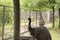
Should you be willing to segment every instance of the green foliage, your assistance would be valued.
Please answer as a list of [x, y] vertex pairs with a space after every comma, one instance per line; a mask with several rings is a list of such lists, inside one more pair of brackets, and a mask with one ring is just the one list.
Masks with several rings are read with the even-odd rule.
[[59, 25], [59, 20], [57, 18], [55, 21], [55, 26], [54, 24], [55, 28], [53, 29], [58, 29]]
[[[11, 18], [8, 13], [6, 14], [4, 15], [6, 15], [5, 18], [5, 23], [9, 23], [11, 19]], [[3, 13], [0, 13], [0, 27], [2, 25], [3, 19]]]
[[[11, 10], [10, 9], [6, 9], [5, 12], [5, 18], [4, 16], [5, 20], [4, 18], [5, 22], [6, 23], [10, 23], [11, 19], [11, 15], [9, 14], [11, 14]], [[3, 10], [1, 10], [0, 13], [0, 23], [2, 23], [3, 19]]]
[[[4, 16], [5, 20], [4, 18], [5, 22], [4, 20], [5, 24], [7, 23], [10, 23], [11, 19], [10, 12], [14, 9], [7, 7], [5, 7], [5, 18]], [[0, 5], [9, 6], [13, 6], [13, 0], [0, 0]], [[3, 6], [0, 6], [0, 28], [2, 26], [3, 18]]]
[[0, 5], [2, 5], [13, 6], [13, 0], [0, 0]]
[[25, 9], [32, 10], [42, 11], [47, 10], [51, 7], [49, 1], [47, 0], [41, 0], [43, 1], [39, 0], [21, 0], [21, 4], [20, 2], [21, 6], [21, 9]]
[[4, 10], [2, 9], [4, 8], [0, 6], [0, 11]]
[[10, 17], [9, 12], [6, 12], [5, 16], [6, 14], [5, 19], [5, 23], [9, 23], [11, 19], [11, 15]]
[[[11, 19], [10, 12], [14, 9], [7, 7], [5, 7], [5, 23], [9, 23]], [[0, 0], [0, 5], [11, 6], [13, 6], [13, 0]], [[2, 23], [3, 15], [3, 6], [0, 6], [0, 23]]]
[[30, 10], [37, 10], [42, 11], [52, 9], [53, 6], [56, 6], [54, 8], [56, 9], [60, 7], [59, 4], [60, 6], [59, 2], [60, 2], [59, 0], [41, 0], [43, 1], [39, 0], [20, 0], [21, 8], [21, 9]]
[[49, 5], [48, 1], [41, 1], [43, 2], [39, 1], [36, 5], [37, 7], [36, 8], [40, 11], [48, 10], [50, 5]]
[[2, 25], [2, 12], [0, 12], [0, 28]]

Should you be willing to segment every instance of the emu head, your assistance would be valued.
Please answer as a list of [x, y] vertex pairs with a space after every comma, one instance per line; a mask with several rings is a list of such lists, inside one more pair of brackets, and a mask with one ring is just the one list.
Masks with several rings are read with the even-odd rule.
[[28, 18], [29, 22], [29, 26], [31, 26], [31, 18]]
[[31, 18], [28, 18], [29, 21], [31, 21]]

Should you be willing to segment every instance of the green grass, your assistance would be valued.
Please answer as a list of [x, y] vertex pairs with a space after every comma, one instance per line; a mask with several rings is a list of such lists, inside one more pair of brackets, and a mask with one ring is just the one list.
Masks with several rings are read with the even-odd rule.
[[49, 30], [52, 37], [52, 40], [60, 40], [60, 29], [58, 30], [50, 29], [52, 30]]
[[59, 20], [57, 19], [56, 18], [54, 28], [49, 28], [50, 34], [51, 32], [52, 40], [60, 40], [60, 28], [58, 28], [59, 26]]
[[54, 28], [54, 29], [58, 29], [59, 27], [59, 21], [60, 20], [56, 19], [54, 25], [55, 23]]

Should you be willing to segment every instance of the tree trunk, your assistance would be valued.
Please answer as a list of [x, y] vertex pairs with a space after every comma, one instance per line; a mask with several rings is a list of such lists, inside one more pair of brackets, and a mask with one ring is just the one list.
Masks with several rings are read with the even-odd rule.
[[59, 9], [59, 29], [60, 27], [60, 7]]
[[19, 0], [13, 0], [14, 8], [14, 40], [19, 40], [20, 32], [20, 5]]
[[52, 7], [53, 13], [53, 29], [54, 27], [54, 21], [55, 23], [54, 16], [54, 6]]

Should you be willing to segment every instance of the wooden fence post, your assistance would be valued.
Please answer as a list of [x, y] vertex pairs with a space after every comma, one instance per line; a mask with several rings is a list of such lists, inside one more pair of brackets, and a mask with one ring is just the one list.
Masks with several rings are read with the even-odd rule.
[[3, 13], [2, 24], [3, 24], [2, 27], [2, 40], [4, 40], [4, 32], [5, 20], [5, 6], [3, 6]]

